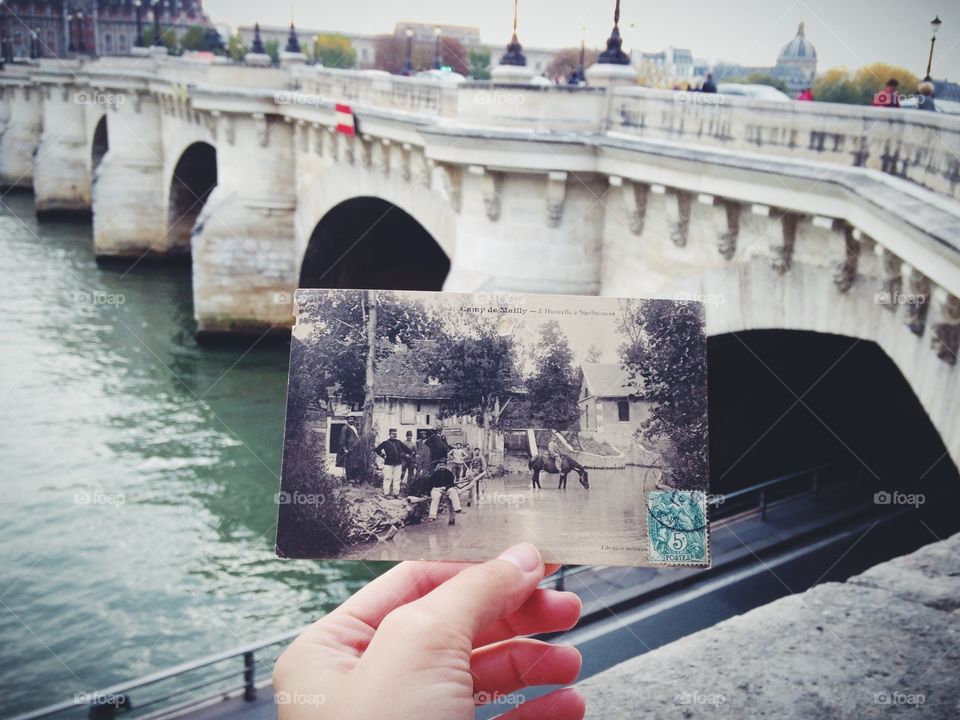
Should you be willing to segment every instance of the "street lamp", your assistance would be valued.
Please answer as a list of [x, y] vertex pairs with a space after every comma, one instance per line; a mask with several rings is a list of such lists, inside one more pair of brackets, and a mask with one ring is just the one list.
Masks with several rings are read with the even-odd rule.
[[85, 52], [85, 47], [83, 31], [83, 24], [84, 14], [82, 11], [78, 11], [76, 15], [77, 23], [77, 50], [81, 53]]
[[135, 8], [136, 26], [136, 32], [135, 47], [144, 47], [145, 45], [143, 37], [142, 12], [142, 0], [134, 0], [133, 4]]
[[5, 0], [0, 0], [0, 69], [5, 69], [5, 62], [12, 62], [12, 58], [8, 54], [8, 46], [6, 34], [7, 23], [6, 18], [8, 9]]
[[408, 27], [405, 31], [406, 41], [406, 59], [403, 74], [407, 76], [413, 76], [412, 49], [414, 33], [413, 29]]
[[518, 0], [514, 2], [513, 33], [510, 41], [507, 46], [507, 50], [500, 60], [500, 65], [505, 65], [519, 67], [525, 67], [527, 63], [525, 55], [523, 53], [523, 49], [518, 37]]
[[434, 31], [436, 38], [436, 42], [434, 64], [434, 68], [438, 70], [442, 68], [441, 47], [441, 41], [442, 29], [439, 27], [435, 27]]
[[935, 43], [936, 35], [942, 23], [942, 22], [937, 15], [932, 22], [931, 20], [931, 32], [932, 30], [930, 49], [928, 59], [927, 71], [924, 80], [928, 82], [932, 80], [931, 74], [932, 62], [932, 57]]
[[159, 15], [160, 0], [152, 0], [152, 9], [154, 24], [154, 36], [152, 45], [159, 48], [162, 44]]
[[603, 64], [630, 65], [630, 58], [622, 49], [622, 39], [619, 31], [620, 9], [620, 0], [616, 0], [614, 19], [614, 27], [610, 36], [607, 41], [607, 48], [598, 57], [597, 62]]

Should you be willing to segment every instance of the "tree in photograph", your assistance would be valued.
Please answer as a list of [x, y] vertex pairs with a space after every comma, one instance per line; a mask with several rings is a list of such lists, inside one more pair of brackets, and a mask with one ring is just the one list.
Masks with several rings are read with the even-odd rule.
[[315, 36], [313, 43], [313, 57], [325, 67], [346, 69], [355, 68], [357, 54], [349, 38], [343, 35], [326, 33]]
[[509, 403], [511, 394], [518, 384], [519, 373], [517, 369], [515, 344], [512, 337], [490, 333], [467, 336], [440, 335], [436, 352], [428, 364], [428, 373], [453, 390], [453, 396], [444, 404], [443, 415], [473, 416], [481, 429], [482, 447], [487, 454], [492, 450], [491, 441], [501, 415]]
[[401, 74], [404, 68], [406, 59], [405, 41], [395, 35], [379, 35], [374, 40], [374, 68], [394, 74]]
[[573, 363], [573, 354], [568, 341], [558, 322], [554, 320], [541, 324], [539, 340], [533, 352], [535, 371], [526, 383], [534, 422], [540, 427], [561, 431], [575, 427], [579, 421], [579, 408], [577, 403], [578, 385]]
[[860, 104], [859, 91], [853, 82], [849, 72], [846, 68], [832, 68], [816, 77], [812, 89], [816, 101], [833, 103]]
[[672, 458], [665, 470], [665, 478], [670, 485], [680, 488], [702, 487], [708, 475], [706, 366], [706, 346], [702, 306], [698, 304], [663, 300], [626, 301], [622, 304], [619, 325], [624, 341], [619, 350], [622, 365], [627, 371], [631, 380], [642, 380], [643, 399], [650, 403], [650, 415], [640, 426], [646, 440], [664, 438], [670, 441]]
[[602, 352], [600, 348], [595, 344], [591, 344], [587, 351], [585, 361], [589, 363], [596, 363], [601, 361], [602, 356]]
[[483, 48], [475, 48], [470, 50], [469, 56], [470, 68], [470, 77], [475, 80], [490, 80], [492, 76], [491, 73], [491, 54], [489, 49]]

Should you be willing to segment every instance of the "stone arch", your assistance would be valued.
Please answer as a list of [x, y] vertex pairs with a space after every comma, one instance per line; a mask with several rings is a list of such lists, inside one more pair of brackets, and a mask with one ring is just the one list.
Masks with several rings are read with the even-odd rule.
[[201, 211], [218, 183], [217, 150], [211, 143], [200, 141], [191, 144], [184, 149], [174, 168], [170, 182], [168, 210], [168, 229], [171, 252], [189, 252], [193, 230]]
[[314, 228], [304, 252], [299, 279], [299, 287], [358, 288], [410, 290], [440, 290], [450, 270], [450, 259], [436, 239], [414, 217], [398, 206], [379, 197], [359, 196], [342, 201], [328, 210]]
[[944, 442], [905, 375], [878, 343], [850, 336], [798, 330], [768, 329], [724, 333], [709, 337], [709, 367], [711, 491], [724, 493], [763, 478], [772, 478], [817, 465], [846, 460], [850, 473], [869, 488], [915, 492], [957, 480], [957, 469], [951, 463]]
[[95, 127], [92, 139], [91, 148], [91, 171], [95, 174], [104, 157], [109, 149], [109, 141], [107, 119], [107, 115], [103, 114], [99, 119]]

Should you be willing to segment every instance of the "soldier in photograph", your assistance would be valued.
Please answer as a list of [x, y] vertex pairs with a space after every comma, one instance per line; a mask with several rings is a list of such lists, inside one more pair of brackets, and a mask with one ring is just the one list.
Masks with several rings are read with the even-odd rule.
[[398, 497], [400, 493], [402, 470], [405, 458], [409, 457], [410, 451], [397, 437], [397, 430], [392, 428], [389, 431], [389, 437], [375, 448], [375, 453], [384, 459], [383, 480], [383, 492], [385, 496]]
[[445, 492], [450, 499], [455, 513], [460, 514], [462, 510], [460, 499], [453, 472], [447, 466], [446, 461], [441, 460], [437, 465], [430, 478], [431, 486], [431, 501], [429, 511], [428, 522], [436, 521], [441, 498]]

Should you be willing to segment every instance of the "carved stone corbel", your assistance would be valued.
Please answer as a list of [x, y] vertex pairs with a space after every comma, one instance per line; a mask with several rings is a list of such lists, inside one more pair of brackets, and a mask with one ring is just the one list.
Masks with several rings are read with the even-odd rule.
[[862, 249], [859, 232], [854, 228], [842, 220], [834, 220], [832, 229], [843, 233], [844, 241], [844, 260], [835, 271], [833, 280], [840, 293], [845, 293], [854, 285], [858, 270], [859, 260]]
[[470, 174], [478, 177], [484, 204], [486, 215], [491, 222], [496, 222], [501, 217], [501, 202], [502, 174], [488, 171], [484, 166], [471, 166], [467, 169]]
[[384, 138], [380, 140], [381, 152], [379, 166], [379, 170], [384, 177], [389, 177], [391, 168], [391, 156], [393, 149], [392, 143], [390, 139]]
[[205, 126], [206, 126], [213, 140], [217, 142], [221, 123], [222, 112], [218, 110], [212, 110], [204, 115]]
[[566, 187], [568, 174], [565, 172], [549, 172], [547, 178], [547, 186], [546, 190], [547, 198], [547, 223], [548, 227], [556, 228], [560, 226], [562, 220], [566, 196]]
[[882, 270], [881, 290], [878, 296], [878, 301], [887, 311], [895, 312], [903, 287], [902, 268], [903, 264], [901, 259], [890, 251], [878, 245], [875, 249], [881, 257]]
[[670, 226], [671, 241], [678, 247], [686, 246], [688, 239], [693, 194], [682, 190], [669, 190], [665, 195], [665, 205], [667, 218]]
[[907, 325], [911, 332], [918, 336], [922, 336], [926, 325], [931, 293], [931, 283], [929, 279], [914, 268], [904, 265], [904, 273], [907, 277], [907, 287], [909, 292], [904, 298], [907, 314]]
[[360, 163], [362, 167], [368, 170], [372, 168], [373, 164], [373, 143], [360, 138], [359, 151], [360, 159]]
[[781, 242], [772, 246], [773, 258], [771, 266], [780, 275], [786, 274], [792, 267], [797, 232], [800, 216], [794, 213], [786, 212], [781, 215], [779, 221], [781, 228]]
[[403, 143], [400, 148], [400, 173], [401, 177], [404, 182], [409, 182], [412, 177], [412, 147], [410, 143]]
[[739, 237], [742, 206], [739, 202], [721, 198], [714, 198], [714, 214], [718, 235], [717, 247], [722, 257], [727, 260], [731, 260], [736, 253]]
[[612, 187], [621, 188], [627, 216], [627, 222], [631, 232], [635, 235], [641, 235], [644, 227], [647, 208], [647, 204], [650, 188], [647, 184], [628, 181], [618, 176], [612, 176], [608, 179]]
[[948, 293], [942, 288], [937, 288], [933, 294], [933, 310], [931, 323], [932, 337], [932, 346], [939, 359], [951, 365], [956, 365], [960, 348], [960, 299]]
[[253, 113], [251, 117], [254, 123], [259, 144], [262, 147], [268, 147], [269, 143], [269, 123], [265, 113]]
[[444, 188], [451, 207], [458, 215], [461, 211], [462, 201], [463, 168], [455, 165], [440, 165]]

